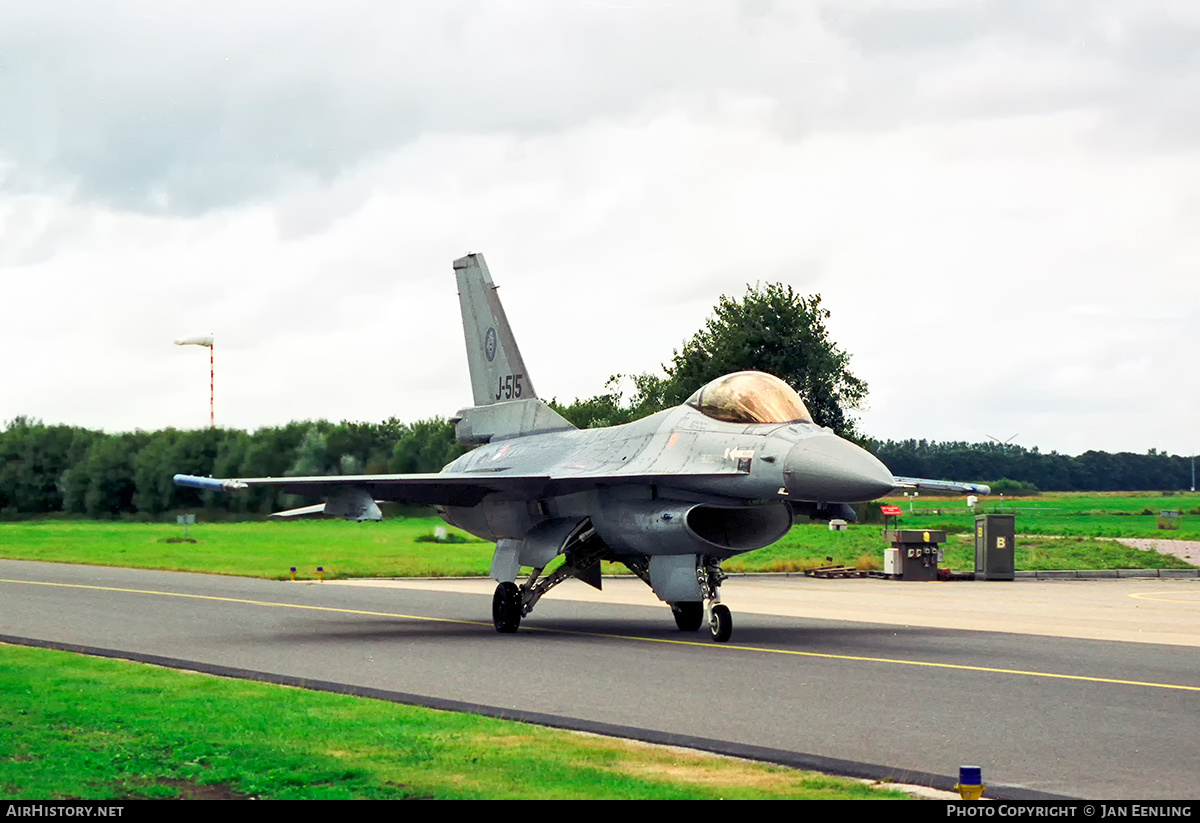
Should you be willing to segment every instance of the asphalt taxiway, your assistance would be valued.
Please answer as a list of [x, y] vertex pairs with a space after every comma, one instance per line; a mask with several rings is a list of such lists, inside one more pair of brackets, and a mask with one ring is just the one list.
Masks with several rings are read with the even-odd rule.
[[74, 647], [205, 670], [367, 693], [754, 756], [844, 773], [951, 782], [960, 764], [981, 765], [986, 782], [1013, 796], [1043, 793], [1088, 798], [1193, 798], [1200, 782], [1200, 580], [1022, 581], [1007, 583], [915, 583], [789, 579], [730, 579], [722, 590], [736, 625], [729, 645], [676, 631], [669, 613], [637, 580], [606, 580], [602, 593], [571, 580], [544, 598], [516, 635], [497, 636], [490, 624], [490, 584], [485, 581], [384, 581], [296, 584], [241, 578], [0, 560], [0, 634], [10, 641]]

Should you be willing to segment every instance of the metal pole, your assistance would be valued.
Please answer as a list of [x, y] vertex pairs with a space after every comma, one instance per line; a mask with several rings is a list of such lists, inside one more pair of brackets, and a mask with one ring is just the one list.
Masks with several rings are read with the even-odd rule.
[[210, 348], [210, 428], [215, 428], [215, 394], [214, 390], [215, 380], [214, 351], [215, 353], [214, 337], [211, 333], [208, 335], [183, 339], [174, 341], [176, 345], [196, 345]]

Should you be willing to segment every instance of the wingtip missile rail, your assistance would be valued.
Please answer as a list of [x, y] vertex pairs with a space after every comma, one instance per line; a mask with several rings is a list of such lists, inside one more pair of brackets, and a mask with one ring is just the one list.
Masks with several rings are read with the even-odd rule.
[[978, 483], [967, 483], [947, 481], [938, 481], [925, 479], [904, 477], [894, 477], [896, 490], [913, 489], [928, 491], [938, 493], [989, 495], [990, 489], [989, 485]]
[[225, 491], [236, 491], [248, 488], [248, 484], [238, 480], [228, 479], [219, 479], [208, 477], [193, 476], [184, 474], [175, 474], [173, 480], [175, 485], [206, 490]]

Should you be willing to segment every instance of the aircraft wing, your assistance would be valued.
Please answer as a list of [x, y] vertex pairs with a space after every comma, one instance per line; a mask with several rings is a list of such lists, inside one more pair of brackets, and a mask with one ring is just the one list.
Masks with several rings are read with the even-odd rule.
[[[679, 480], [676, 474], [619, 474], [554, 476], [546, 474], [520, 474], [501, 469], [487, 472], [444, 472], [423, 474], [240, 478], [225, 479], [178, 474], [173, 477], [176, 485], [198, 489], [232, 492], [259, 486], [276, 487], [290, 494], [333, 497], [351, 494], [367, 499], [417, 505], [475, 506], [491, 493], [529, 500], [616, 485], [657, 482], [668, 479]], [[688, 479], [738, 473], [732, 468], [727, 471], [689, 475]]]
[[359, 475], [220, 479], [177, 474], [174, 478], [175, 485], [209, 490], [236, 491], [258, 486], [275, 487], [292, 494], [312, 496], [330, 496], [341, 490], [364, 490], [372, 499], [416, 505], [474, 506], [489, 494], [501, 492], [535, 496], [549, 480], [549, 476], [513, 475], [494, 473], [430, 473], [402, 475]]
[[985, 484], [957, 482], [904, 477], [894, 477], [896, 490], [921, 490], [939, 493], [989, 495], [990, 487]]

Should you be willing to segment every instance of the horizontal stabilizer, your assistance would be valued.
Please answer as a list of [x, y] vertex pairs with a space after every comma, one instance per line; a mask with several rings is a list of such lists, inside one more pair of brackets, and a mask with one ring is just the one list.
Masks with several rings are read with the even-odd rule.
[[381, 520], [382, 516], [378, 506], [379, 501], [373, 501], [368, 498], [364, 500], [356, 496], [348, 500], [335, 494], [327, 502], [273, 513], [269, 516], [273, 518], [297, 518], [321, 516], [342, 517], [348, 520]]
[[325, 503], [318, 504], [272, 513], [268, 516], [275, 518], [284, 518], [303, 517], [317, 515], [324, 515], [325, 511]]

